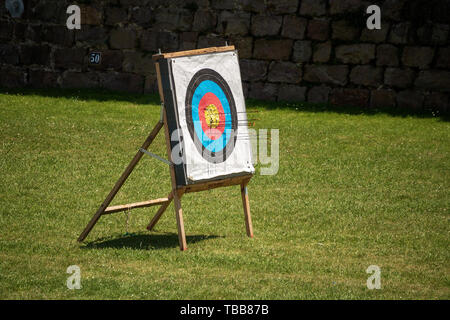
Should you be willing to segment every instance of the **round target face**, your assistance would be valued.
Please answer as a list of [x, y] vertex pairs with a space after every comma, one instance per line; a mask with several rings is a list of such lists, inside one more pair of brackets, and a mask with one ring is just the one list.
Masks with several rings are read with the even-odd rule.
[[226, 160], [233, 150], [236, 142], [237, 120], [237, 115], [235, 103], [230, 89], [228, 85], [221, 75], [210, 69], [202, 69], [193, 76], [188, 86], [186, 96], [186, 114], [187, 126], [191, 137], [197, 149], [203, 157], [210, 162], [215, 163], [220, 163]]

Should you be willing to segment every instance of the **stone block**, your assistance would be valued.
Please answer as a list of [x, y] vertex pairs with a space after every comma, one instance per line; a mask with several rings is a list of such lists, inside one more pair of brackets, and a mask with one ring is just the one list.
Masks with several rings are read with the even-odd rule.
[[[44, 28], [40, 25], [30, 25], [26, 31], [25, 37], [29, 40], [33, 41], [37, 43], [40, 43], [43, 39], [44, 38], [43, 33]], [[71, 35], [73, 36], [73, 32]], [[73, 37], [72, 40], [73, 42]]]
[[122, 7], [111, 7], [107, 6], [105, 9], [105, 16], [106, 16], [105, 20], [105, 24], [108, 25], [115, 25], [119, 23], [122, 23], [126, 21], [128, 17], [127, 9]]
[[204, 36], [199, 36], [197, 47], [200, 48], [204, 48], [218, 46], [224, 46], [226, 41], [228, 39], [222, 36], [219, 36], [215, 34], [209, 34]]
[[450, 69], [450, 47], [446, 47], [444, 48], [440, 48], [438, 53], [437, 58], [436, 66], [440, 68]]
[[152, 55], [148, 53], [144, 53], [139, 51], [129, 51], [124, 53], [123, 66], [123, 71], [127, 72], [140, 74], [144, 75], [151, 74], [156, 74], [154, 63], [152, 59]]
[[269, 40], [261, 39], [255, 41], [253, 57], [257, 59], [270, 60], [289, 60], [292, 49], [292, 40], [285, 39], [275, 40]]
[[231, 36], [229, 38], [229, 44], [233, 44], [238, 51], [239, 57], [241, 59], [248, 59], [252, 57], [253, 43], [253, 38], [251, 37]]
[[26, 83], [26, 71], [19, 68], [14, 67], [10, 66], [5, 66], [1, 67], [0, 65], [0, 75], [1, 73], [0, 82], [0, 87], [11, 88], [23, 87]]
[[67, 71], [62, 74], [61, 79], [61, 88], [99, 88], [99, 80], [97, 74], [93, 72], [79, 72]]
[[11, 65], [15, 65], [19, 64], [19, 48], [13, 44], [6, 43], [2, 44], [0, 42], [0, 63], [10, 64]]
[[423, 44], [430, 44], [432, 40], [431, 41], [432, 37], [433, 25], [431, 22], [428, 22], [418, 28], [417, 31], [417, 37], [418, 43]]
[[144, 80], [145, 80], [144, 76], [135, 74], [126, 73], [108, 72], [109, 73], [100, 74], [100, 78], [101, 86], [106, 89], [116, 91], [128, 92], [137, 93], [143, 93], [144, 87]]
[[348, 66], [344, 65], [306, 65], [304, 72], [304, 80], [315, 83], [320, 83], [331, 84], [341, 86], [345, 86], [347, 83], [347, 76], [349, 71]]
[[240, 10], [241, 9], [245, 11], [256, 13], [263, 13], [267, 11], [267, 4], [265, 1], [257, 0], [241, 0], [237, 2], [242, 5], [241, 6]]
[[450, 26], [447, 24], [431, 23], [433, 22], [429, 21], [417, 29], [417, 38], [419, 42], [423, 44], [434, 45], [445, 45], [447, 42]]
[[35, 30], [41, 33], [37, 36], [40, 40], [60, 45], [64, 47], [71, 47], [74, 42], [74, 38], [75, 30], [68, 30], [66, 26], [60, 25], [44, 25], [41, 29], [37, 28]]
[[269, 68], [268, 81], [272, 82], [295, 83], [299, 83], [302, 78], [302, 70], [300, 66], [294, 63], [285, 61], [280, 62], [275, 61], [270, 64]]
[[442, 70], [429, 70], [425, 71], [420, 71], [419, 75], [415, 81], [415, 86], [423, 89], [427, 89], [437, 91], [446, 92], [450, 92], [450, 71]]
[[326, 41], [328, 42], [320, 43], [316, 44], [314, 48], [313, 59], [314, 63], [325, 63], [329, 61], [330, 59], [332, 47], [331, 41]]
[[324, 41], [328, 39], [329, 37], [329, 20], [325, 19], [313, 19], [309, 21], [307, 29], [307, 36], [308, 38], [313, 40]]
[[433, 25], [433, 29], [431, 43], [434, 44], [443, 45], [448, 44], [448, 39], [450, 31], [450, 27], [449, 24], [440, 24], [434, 23]]
[[[123, 7], [138, 6], [140, 6], [148, 4], [154, 6], [160, 5], [166, 3], [166, 1], [164, 0], [106, 0], [108, 1], [115, 5], [119, 5]], [[172, 0], [173, 5], [179, 5], [184, 3], [180, 0]], [[91, 0], [83, 0], [86, 1], [93, 1]]]
[[144, 91], [144, 93], [147, 94], [152, 94], [160, 92], [158, 90], [157, 78], [156, 75], [152, 74], [145, 76]]
[[249, 93], [249, 98], [268, 101], [275, 101], [278, 94], [278, 86], [277, 84], [258, 82], [254, 82], [250, 84]]
[[[24, 12], [21, 18], [24, 19], [31, 19], [36, 21], [40, 20], [49, 23], [57, 23], [61, 22], [59, 19], [62, 10], [66, 11], [68, 5], [63, 8], [64, 4], [63, 1], [34, 1], [34, 4], [30, 3], [24, 3]], [[27, 7], [31, 7], [31, 4], [35, 6], [29, 11], [30, 16], [27, 16]], [[68, 16], [66, 13], [66, 20]]]
[[0, 18], [6, 18], [8, 13], [8, 12], [5, 6], [1, 5], [3, 6], [0, 6]]
[[380, 90], [372, 90], [371, 93], [370, 103], [370, 107], [375, 109], [394, 108], [396, 104], [396, 92], [392, 90], [386, 90], [382, 89]]
[[278, 101], [298, 102], [302, 102], [306, 101], [306, 94], [307, 88], [296, 85], [282, 84], [284, 85], [280, 85], [278, 92]]
[[141, 26], [148, 27], [150, 27], [155, 21], [155, 16], [153, 8], [144, 6], [145, 7], [135, 7], [131, 9], [131, 21], [136, 23]]
[[367, 64], [371, 62], [375, 57], [375, 45], [371, 44], [353, 44], [351, 45], [341, 45], [336, 48], [336, 58], [341, 62], [347, 64], [347, 63], [352, 64]]
[[58, 81], [58, 74], [59, 73], [40, 70], [30, 70], [29, 73], [29, 85], [34, 88], [54, 88], [58, 86], [57, 79]]
[[435, 23], [440, 23], [447, 24], [449, 23], [450, 9], [450, 2], [447, 0], [436, 0], [436, 2], [432, 2], [426, 1], [421, 3], [424, 9], [422, 12], [424, 12], [428, 11], [427, 18], [431, 20]]
[[346, 89], [336, 88], [331, 91], [330, 98], [330, 104], [338, 106], [349, 106], [353, 107], [364, 108], [368, 106], [369, 102], [370, 91], [365, 89]]
[[137, 40], [137, 36], [136, 31], [132, 29], [118, 28], [113, 30], [112, 30], [110, 34], [110, 38], [109, 42], [112, 49], [128, 49], [135, 48]]
[[16, 22], [14, 25], [14, 39], [17, 40], [21, 41], [26, 40], [26, 35], [28, 28], [28, 24], [19, 22]]
[[25, 65], [50, 65], [50, 58], [51, 50], [50, 46], [46, 45], [22, 45], [20, 48], [20, 64]]
[[406, 68], [401, 69], [399, 68], [386, 68], [385, 72], [384, 81], [385, 84], [391, 87], [402, 88], [406, 88], [410, 87], [413, 83], [415, 77], [415, 73], [412, 69]]
[[361, 35], [361, 41], [365, 42], [376, 43], [382, 43], [386, 41], [390, 28], [390, 24], [383, 21], [382, 21], [381, 25], [381, 29], [375, 29], [371, 30], [367, 28], [363, 28]]
[[197, 45], [198, 32], [184, 32], [180, 34], [180, 50], [191, 50], [196, 49]]
[[229, 35], [247, 35], [249, 31], [251, 18], [251, 13], [241, 12], [238, 13], [234, 12], [224, 11], [220, 13], [218, 19], [217, 28], [217, 32]]
[[376, 87], [380, 86], [383, 82], [383, 69], [380, 67], [375, 67], [368, 65], [362, 66], [356, 66], [351, 70], [350, 77], [351, 82], [357, 85], [361, 85], [365, 86]]
[[98, 46], [105, 45], [108, 37], [108, 33], [107, 30], [100, 26], [83, 26], [82, 28], [75, 33], [75, 39], [76, 41], [87, 42], [92, 45], [96, 45]]
[[158, 51], [159, 48], [163, 52], [167, 52], [176, 51], [178, 48], [178, 34], [176, 33], [165, 31], [160, 31], [148, 30], [143, 32], [140, 43], [142, 49], [148, 51], [153, 52], [153, 53]]
[[408, 0], [385, 0], [381, 7], [382, 16], [390, 20], [399, 21], [403, 19], [403, 13], [405, 5]]
[[309, 62], [311, 58], [312, 52], [312, 48], [311, 41], [303, 40], [299, 40], [294, 43], [293, 52], [293, 61], [296, 62]]
[[397, 104], [398, 108], [403, 109], [416, 110], [421, 110], [423, 106], [424, 100], [424, 95], [419, 92], [411, 90], [404, 90], [406, 91], [402, 91], [397, 94]]
[[242, 80], [254, 82], [258, 81], [262, 81], [266, 80], [268, 68], [268, 62], [263, 60], [254, 60], [242, 59], [239, 61], [240, 67]]
[[330, 3], [330, 13], [331, 15], [335, 15], [346, 14], [361, 11], [362, 7], [364, 6], [364, 2], [360, 0], [331, 0]]
[[332, 38], [337, 40], [350, 41], [356, 40], [360, 35], [360, 30], [351, 23], [350, 21], [346, 20], [336, 20], [338, 21], [333, 21], [332, 26]]
[[331, 88], [326, 86], [316, 86], [309, 89], [308, 94], [308, 102], [315, 103], [328, 103], [329, 99], [329, 95], [331, 91]]
[[434, 56], [434, 49], [429, 47], [405, 47], [403, 51], [402, 59], [402, 63], [406, 66], [413, 67], [417, 67], [421, 69], [427, 69], [430, 65], [433, 60]]
[[0, 39], [10, 41], [13, 37], [14, 27], [13, 23], [12, 23], [8, 21], [0, 21]]
[[300, 9], [299, 11], [300, 15], [311, 16], [322, 16], [326, 14], [327, 10], [327, 1], [325, 0], [303, 0], [301, 1], [300, 2]]
[[425, 108], [435, 110], [439, 110], [445, 112], [449, 111], [450, 109], [450, 99], [448, 94], [437, 92], [433, 92], [425, 98], [425, 100], [424, 104]]
[[244, 98], [247, 99], [249, 98], [249, 83], [247, 82], [242, 82], [242, 87]]
[[398, 66], [399, 64], [399, 52], [398, 48], [392, 45], [388, 44], [382, 44], [377, 46], [376, 62], [377, 66]]
[[274, 36], [278, 34], [280, 30], [282, 22], [282, 16], [273, 16], [257, 15], [253, 15], [251, 22], [251, 33], [255, 36], [261, 37], [264, 36]]
[[237, 9], [238, 5], [238, 2], [234, 0], [211, 0], [211, 7], [215, 9], [226, 10], [232, 10]]
[[[188, 9], [195, 11], [195, 9], [201, 9], [210, 7], [210, 0], [192, 0], [186, 5], [191, 5], [192, 7]], [[182, 2], [184, 5], [186, 2], [185, 0], [177, 0]], [[164, 0], [158, 0], [161, 1], [166, 1]]]
[[213, 11], [209, 10], [197, 10], [194, 17], [193, 27], [193, 31], [204, 32], [210, 32], [214, 30], [217, 24], [217, 16]]
[[299, 0], [266, 0], [267, 6], [267, 11], [274, 15], [296, 13], [298, 9]]
[[388, 41], [391, 43], [396, 44], [407, 44], [412, 40], [411, 37], [411, 26], [409, 22], [401, 22], [403, 23], [394, 24], [391, 28]]
[[161, 6], [156, 8], [154, 12], [155, 24], [152, 26], [155, 31], [192, 31], [192, 24], [194, 20], [194, 13], [190, 10], [182, 8], [185, 6], [177, 7], [173, 6], [169, 7]]
[[80, 69], [83, 65], [87, 54], [86, 49], [82, 48], [65, 48], [61, 49], [56, 49], [54, 53], [54, 63], [56, 68], [71, 69], [75, 68]]
[[283, 21], [283, 25], [281, 34], [283, 38], [284, 37], [294, 39], [304, 39], [305, 35], [305, 33], [308, 21], [304, 18], [293, 16], [285, 16]]
[[84, 25], [100, 25], [102, 22], [103, 17], [102, 16], [102, 11], [95, 8], [91, 6], [82, 6], [80, 7], [81, 11], [81, 24]]

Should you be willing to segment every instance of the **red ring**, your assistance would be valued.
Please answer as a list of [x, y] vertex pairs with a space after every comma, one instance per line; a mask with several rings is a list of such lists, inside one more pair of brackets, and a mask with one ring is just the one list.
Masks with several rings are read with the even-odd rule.
[[[220, 138], [224, 132], [225, 126], [225, 117], [224, 110], [222, 106], [220, 101], [216, 95], [208, 91], [202, 98], [199, 103], [199, 109], [198, 109], [200, 121], [201, 123], [203, 132], [212, 140], [216, 140]], [[219, 113], [219, 125], [215, 128], [210, 128], [207, 124], [204, 113], [206, 107], [211, 104], [214, 105]]]

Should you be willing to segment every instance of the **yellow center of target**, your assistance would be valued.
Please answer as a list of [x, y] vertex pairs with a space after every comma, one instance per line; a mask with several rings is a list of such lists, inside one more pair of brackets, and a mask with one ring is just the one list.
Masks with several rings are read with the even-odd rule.
[[210, 104], [205, 108], [204, 113], [205, 119], [208, 126], [208, 127], [213, 128], [217, 128], [217, 127], [219, 124], [219, 113], [216, 106], [212, 104]]

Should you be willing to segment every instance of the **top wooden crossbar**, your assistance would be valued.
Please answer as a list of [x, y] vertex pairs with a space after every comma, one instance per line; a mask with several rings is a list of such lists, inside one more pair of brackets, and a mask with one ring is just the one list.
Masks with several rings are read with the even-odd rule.
[[179, 57], [186, 56], [199, 55], [217, 52], [221, 52], [234, 51], [235, 49], [234, 45], [229, 46], [217, 47], [212, 47], [199, 49], [183, 51], [168, 53], [166, 53], [156, 54], [152, 56], [152, 59], [156, 61], [160, 59], [165, 59]]

